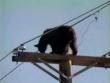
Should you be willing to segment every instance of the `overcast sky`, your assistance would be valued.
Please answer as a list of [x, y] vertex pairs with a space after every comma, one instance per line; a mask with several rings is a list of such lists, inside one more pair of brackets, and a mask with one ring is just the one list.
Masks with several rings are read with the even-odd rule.
[[[0, 0], [0, 51], [0, 58], [1, 58], [11, 51], [14, 48], [23, 42], [24, 42], [38, 35], [42, 34], [42, 33], [45, 29], [54, 27], [64, 23], [73, 18], [107, 1], [108, 0]], [[80, 55], [95, 56], [100, 56], [106, 52], [110, 50], [110, 40], [109, 36], [110, 30], [110, 6], [107, 7], [95, 15], [89, 18], [75, 26], [74, 26], [77, 36], [78, 54]], [[0, 82], [1, 83], [32, 83], [36, 82], [41, 83], [51, 83], [49, 82], [56, 83], [60, 83], [34, 66], [30, 63], [25, 63], [17, 69], [7, 77], [1, 81]], [[108, 68], [107, 70], [103, 68], [93, 68], [89, 70], [74, 78], [73, 79], [73, 83], [109, 83], [110, 81], [110, 71]], [[0, 63], [0, 78], [6, 74], [11, 70], [17, 65], [16, 63], [11, 61], [11, 56], [13, 55], [11, 55], [1, 62]], [[32, 46], [37, 43], [39, 39], [36, 39], [36, 40], [25, 45], [27, 47], [27, 51], [31, 51], [34, 52], [38, 50]], [[84, 67], [79, 67], [73, 66], [72, 69], [72, 73], [74, 73]], [[93, 18], [97, 15], [98, 19], [97, 21]], [[53, 66], [58, 69], [58, 65], [51, 65]], [[70, 23], [66, 25], [70, 25], [74, 23], [75, 22]], [[50, 49], [48, 49], [47, 52], [50, 52]], [[58, 76], [58, 75], [53, 72], [51, 73], [53, 73]]]

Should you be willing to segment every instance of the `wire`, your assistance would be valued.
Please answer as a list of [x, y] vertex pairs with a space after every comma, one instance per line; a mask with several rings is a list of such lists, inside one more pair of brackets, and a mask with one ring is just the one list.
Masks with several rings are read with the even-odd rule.
[[78, 16], [77, 17], [70, 20], [62, 24], [63, 25], [67, 24], [68, 23], [77, 19], [93, 11], [99, 8], [104, 5], [109, 3], [110, 1], [108, 1], [104, 3], [88, 11]]
[[96, 16], [95, 19], [94, 19], [90, 22], [89, 23], [87, 26], [86, 30], [83, 32], [80, 42], [78, 46], [78, 48], [81, 46], [84, 40], [84, 36], [85, 37], [87, 32], [89, 31], [91, 23], [92, 24], [95, 20], [96, 22]]
[[0, 81], [1, 81], [11, 74], [12, 73], [19, 67], [24, 63], [21, 63], [19, 64], [9, 72], [1, 78], [0, 77]]
[[0, 63], [2, 61], [12, 53], [14, 51], [9, 52], [7, 55], [6, 55], [0, 59]]
[[83, 18], [77, 22], [71, 25], [72, 26], [74, 26], [78, 24], [86, 19], [90, 17], [96, 13], [100, 11], [109, 5], [110, 5], [110, 3], [106, 5], [98, 10], [97, 9], [94, 13], [90, 14], [87, 16]]

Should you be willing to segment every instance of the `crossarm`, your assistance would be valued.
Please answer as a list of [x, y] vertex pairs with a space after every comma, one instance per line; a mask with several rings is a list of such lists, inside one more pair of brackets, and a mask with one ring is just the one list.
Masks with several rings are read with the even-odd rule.
[[19, 62], [41, 62], [37, 59], [39, 58], [46, 61], [46, 62], [55, 64], [59, 64], [65, 62], [67, 60], [72, 60], [72, 65], [87, 66], [95, 62], [97, 62], [97, 66], [96, 64], [95, 67], [101, 67], [110, 68], [110, 58], [99, 57], [87, 56], [82, 56], [80, 55], [74, 56], [70, 54], [68, 55], [64, 55], [50, 54], [46, 54], [31, 52], [18, 52], [17, 55], [19, 56], [12, 56], [12, 61]]

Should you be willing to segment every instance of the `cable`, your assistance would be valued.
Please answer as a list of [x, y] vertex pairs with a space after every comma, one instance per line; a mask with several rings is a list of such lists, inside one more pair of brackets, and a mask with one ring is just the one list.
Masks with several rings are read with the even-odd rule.
[[89, 30], [90, 29], [90, 25], [95, 21], [98, 21], [96, 20], [97, 18], [96, 16], [94, 20], [93, 18], [92, 22], [91, 20], [87, 26], [86, 30], [83, 32], [80, 42], [78, 46], [79, 48], [81, 46], [84, 40], [84, 38], [86, 34]]
[[109, 3], [110, 1], [108, 1], [104, 3], [88, 11], [78, 16], [77, 17], [70, 20], [62, 24], [63, 25], [67, 24], [68, 23], [77, 19], [93, 11], [99, 8], [104, 5]]
[[18, 65], [5, 75], [1, 78], [0, 77], [0, 81], [1, 81], [12, 73], [19, 67], [24, 63], [21, 63]]
[[100, 11], [109, 5], [110, 5], [110, 3], [106, 5], [93, 13], [87, 16], [75, 23], [70, 26], [74, 26], [78, 24], [84, 20], [90, 17], [96, 13]]
[[7, 55], [6, 55], [0, 59], [0, 63], [2, 61], [12, 53], [14, 51], [9, 52]]

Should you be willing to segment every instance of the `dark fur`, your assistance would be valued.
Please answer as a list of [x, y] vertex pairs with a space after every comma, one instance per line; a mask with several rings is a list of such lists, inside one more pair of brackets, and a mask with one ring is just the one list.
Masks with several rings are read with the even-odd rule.
[[[69, 26], [59, 26], [61, 27], [57, 27], [57, 29], [54, 28], [50, 29], [45, 30], [44, 33], [44, 34], [48, 32], [48, 31], [51, 31], [47, 34], [42, 36], [41, 37], [38, 44], [34, 46], [37, 47], [38, 47], [38, 49], [41, 53], [45, 53], [45, 51], [47, 47], [48, 43], [51, 47], [52, 49], [52, 54], [67, 54], [69, 46], [70, 46], [70, 47], [72, 50], [73, 55], [77, 55], [76, 40], [76, 36], [75, 32], [73, 28]], [[53, 31], [52, 31], [50, 30], [53, 30]], [[54, 30], [53, 29], [56, 29]]]

